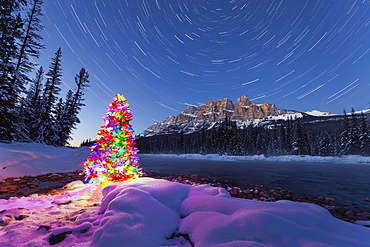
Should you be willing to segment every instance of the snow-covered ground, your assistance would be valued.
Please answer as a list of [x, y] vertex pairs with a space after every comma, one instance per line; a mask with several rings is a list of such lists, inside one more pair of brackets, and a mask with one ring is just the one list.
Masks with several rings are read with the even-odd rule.
[[[365, 227], [338, 220], [323, 208], [312, 204], [287, 201], [267, 202], [231, 198], [226, 190], [207, 185], [192, 186], [151, 178], [140, 178], [133, 181], [109, 185], [102, 190], [98, 185], [84, 185], [79, 181], [70, 185], [64, 195], [48, 196], [38, 196], [0, 200], [0, 246], [45, 246], [60, 241], [54, 246], [143, 246], [147, 247], [168, 246], [229, 246], [370, 246], [370, 229]], [[104, 195], [100, 207], [96, 204], [101, 200], [100, 192]]]
[[68, 172], [82, 169], [82, 164], [86, 159], [90, 152], [90, 148], [84, 147], [75, 149], [64, 147], [56, 147], [35, 143], [20, 143], [10, 144], [0, 143], [0, 181], [8, 177], [19, 177], [27, 175], [37, 176], [44, 173], [61, 172]]
[[[267, 202], [233, 198], [224, 189], [207, 185], [195, 186], [181, 184], [159, 179], [140, 178], [133, 181], [113, 184], [102, 188], [97, 184], [86, 185], [79, 181], [71, 183], [57, 195], [32, 195], [27, 197], [4, 199], [0, 199], [0, 246], [48, 246], [51, 241], [56, 246], [149, 246], [217, 246], [221, 247], [242, 246], [370, 246], [370, 228], [345, 222], [332, 217], [326, 209], [312, 204], [287, 201]], [[80, 169], [83, 161], [89, 153], [88, 149], [71, 149], [47, 147], [39, 144], [0, 144], [0, 164], [4, 171], [11, 168], [14, 173], [6, 173], [14, 176], [17, 167], [32, 172], [54, 172]], [[67, 164], [62, 168], [64, 160]]]

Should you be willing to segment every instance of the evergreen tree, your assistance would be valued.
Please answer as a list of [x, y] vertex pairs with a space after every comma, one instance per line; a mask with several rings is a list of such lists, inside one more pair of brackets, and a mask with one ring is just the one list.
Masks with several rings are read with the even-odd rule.
[[351, 115], [350, 127], [349, 136], [349, 151], [348, 149], [349, 154], [360, 154], [360, 130], [356, 116], [354, 108], [352, 108]]
[[181, 154], [185, 153], [184, 136], [183, 131], [181, 131], [178, 138], [176, 147], [173, 148], [176, 150], [172, 150], [177, 154]]
[[61, 48], [59, 48], [52, 59], [51, 65], [49, 66], [49, 70], [46, 74], [47, 80], [43, 92], [40, 111], [41, 111], [40, 120], [40, 125], [37, 127], [38, 131], [38, 135], [35, 141], [43, 143], [50, 145], [58, 145], [59, 141], [58, 130], [55, 125], [55, 103], [61, 90], [59, 86], [61, 83]]
[[59, 95], [61, 89], [60, 89], [59, 85], [61, 85], [61, 75], [62, 77], [61, 70], [61, 57], [62, 55], [61, 48], [59, 48], [52, 59], [51, 65], [49, 66], [49, 70], [46, 74], [47, 81], [45, 85], [43, 97], [46, 103], [46, 107], [48, 112], [51, 112], [51, 110], [54, 105], [58, 95]]
[[[56, 105], [55, 110], [55, 115], [54, 120], [55, 118], [55, 123], [60, 123], [62, 121], [65, 114], [64, 112], [67, 104], [63, 101], [63, 97], [62, 99], [61, 97]], [[67, 93], [67, 97], [66, 102], [68, 101], [68, 95], [73, 94], [72, 90], [69, 90]], [[55, 124], [58, 125], [60, 124]]]
[[332, 148], [329, 136], [327, 132], [323, 134], [322, 134], [320, 139], [319, 146], [318, 155], [323, 156], [329, 156], [333, 154], [332, 152]]
[[30, 140], [35, 141], [38, 135], [39, 127], [41, 124], [41, 113], [42, 103], [43, 75], [44, 73], [43, 68], [41, 65], [36, 73], [36, 77], [32, 80], [32, 83], [29, 90], [27, 94], [28, 111], [27, 126]]
[[42, 91], [43, 84], [42, 84], [44, 73], [43, 67], [41, 66], [40, 66], [36, 73], [36, 77], [32, 80], [32, 83], [28, 92], [27, 95], [28, 100], [27, 101], [31, 104], [29, 105], [33, 108], [39, 107], [41, 99]]
[[280, 154], [284, 155], [288, 152], [286, 152], [287, 146], [286, 133], [285, 128], [282, 122], [279, 127], [279, 139], [278, 143], [280, 152]]
[[25, 0], [13, 0], [11, 1], [2, 1], [0, 9], [0, 117], [0, 139], [4, 141], [10, 141], [15, 140], [17, 135], [19, 135], [18, 124], [18, 113], [17, 105], [19, 100], [18, 93], [23, 90], [23, 84], [16, 84], [12, 83], [12, 80], [15, 76], [15, 69], [14, 60], [18, 53], [18, 50], [16, 44], [16, 40], [20, 38], [21, 34], [21, 29], [23, 22], [20, 13], [26, 2]]
[[30, 81], [27, 74], [32, 71], [35, 66], [34, 62], [31, 61], [31, 58], [34, 57], [39, 58], [40, 50], [44, 48], [44, 45], [40, 44], [41, 36], [39, 33], [43, 28], [43, 27], [39, 18], [43, 14], [41, 13], [43, 1], [41, 0], [31, 0], [31, 7], [27, 14], [22, 30], [22, 36], [20, 40], [19, 48], [19, 52], [17, 55], [15, 66], [15, 73], [18, 75], [12, 79], [15, 84], [17, 80], [22, 82], [18, 83], [26, 82]]
[[71, 117], [71, 127], [74, 128], [77, 123], [81, 123], [78, 117], [78, 114], [83, 106], [85, 106], [84, 102], [83, 104], [84, 99], [83, 97], [85, 89], [90, 86], [89, 83], [89, 75], [87, 71], [83, 68], [81, 68], [80, 73], [75, 75], [75, 83], [77, 87], [77, 88], [73, 96], [71, 105], [69, 109], [69, 113]]
[[90, 147], [91, 153], [84, 164], [84, 169], [83, 173], [86, 177], [87, 182], [99, 182], [106, 183], [127, 181], [138, 177], [141, 173], [141, 171], [138, 167], [138, 158], [136, 155], [138, 151], [135, 146], [133, 130], [129, 121], [132, 121], [132, 114], [128, 104], [123, 96], [118, 94], [113, 102], [109, 105], [109, 109], [105, 118], [105, 124], [100, 127], [97, 138], [96, 143]]
[[9, 82], [13, 78], [15, 69], [14, 59], [16, 58], [19, 53], [16, 40], [21, 39], [22, 31], [21, 29], [24, 24], [20, 14], [26, 4], [27, 0], [10, 0], [8, 1], [2, 1], [0, 9], [0, 74], [0, 83], [3, 84], [7, 81]]
[[293, 125], [293, 120], [289, 117], [286, 122], [287, 123], [286, 130], [286, 136], [285, 141], [286, 139], [285, 148], [286, 154], [292, 154], [294, 138]]
[[293, 140], [294, 140], [292, 146], [294, 154], [301, 155], [303, 155], [308, 154], [307, 143], [308, 145], [308, 140], [306, 132], [299, 118], [298, 117], [295, 121]]
[[68, 142], [71, 136], [70, 137], [73, 125], [72, 127], [72, 120], [70, 120], [74, 117], [70, 115], [70, 112], [72, 108], [73, 104], [73, 92], [72, 90], [68, 90], [66, 97], [65, 104], [61, 98], [60, 101], [58, 105], [57, 106], [57, 113], [55, 121], [55, 125], [57, 126], [57, 131], [59, 140], [57, 144], [59, 146], [64, 146], [69, 143]]
[[364, 115], [362, 112], [361, 125], [360, 144], [360, 150], [362, 155], [370, 155], [370, 134], [369, 129]]
[[342, 131], [340, 135], [340, 154], [343, 155], [348, 154], [350, 143], [349, 134], [350, 136], [350, 124], [346, 110], [344, 110], [343, 119], [343, 127]]
[[200, 148], [199, 153], [202, 155], [206, 155], [208, 152], [208, 137], [207, 133], [208, 134], [204, 129], [203, 127], [200, 132]]
[[73, 90], [69, 90], [67, 94], [67, 98], [64, 106], [64, 110], [62, 111], [60, 120], [56, 119], [56, 124], [58, 127], [58, 133], [59, 141], [58, 145], [61, 146], [68, 144], [68, 140], [71, 138], [72, 130], [76, 128], [76, 124], [81, 122], [78, 117], [78, 114], [83, 106], [85, 106], [83, 103], [84, 99], [83, 97], [84, 93], [84, 89], [89, 86], [88, 74], [84, 68], [82, 68], [79, 73], [75, 75], [75, 81], [77, 88], [73, 94]]
[[86, 147], [90, 146], [95, 143], [92, 139], [91, 141], [91, 138], [84, 140], [80, 143], [79, 147], [88, 146]]

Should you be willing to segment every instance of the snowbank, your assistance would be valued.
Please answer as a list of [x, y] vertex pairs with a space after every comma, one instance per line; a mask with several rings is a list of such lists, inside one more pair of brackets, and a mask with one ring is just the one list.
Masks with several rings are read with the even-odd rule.
[[207, 160], [230, 161], [242, 161], [246, 160], [267, 161], [275, 161], [288, 162], [292, 161], [297, 162], [313, 162], [332, 163], [355, 164], [361, 164], [370, 165], [370, 156], [351, 155], [341, 156], [343, 157], [329, 156], [325, 157], [321, 156], [311, 156], [307, 155], [303, 156], [292, 155], [278, 156], [273, 156], [265, 157], [264, 155], [244, 156], [235, 156], [225, 155], [221, 156], [217, 154], [206, 154], [208, 155], [192, 154], [140, 154], [140, 156], [155, 156], [167, 158], [181, 158], [188, 159]]
[[0, 180], [9, 177], [19, 177], [27, 175], [37, 176], [44, 173], [57, 172], [64, 172], [80, 170], [84, 161], [85, 161], [90, 152], [90, 148], [84, 147], [74, 149], [65, 147], [56, 147], [35, 143], [20, 143], [10, 144], [0, 143]]
[[344, 246], [370, 246], [370, 229], [333, 218], [328, 211], [321, 207], [312, 204], [287, 201], [267, 202], [233, 198], [224, 189], [207, 185], [193, 186], [152, 178], [140, 178], [132, 181], [112, 184], [102, 189], [96, 185], [84, 185], [79, 181], [71, 184], [64, 195], [23, 197], [0, 201], [0, 221], [2, 226], [0, 232], [0, 246], [47, 246], [54, 241], [59, 246], [91, 246], [95, 247], [142, 246], [148, 247], [171, 246], [216, 246], [220, 247], [243, 246]]
[[321, 207], [312, 204], [287, 201], [265, 202], [233, 198], [222, 188], [211, 187], [208, 185], [192, 186], [148, 178], [141, 178], [134, 181], [109, 185], [103, 190], [104, 198], [100, 210], [104, 215], [97, 230], [93, 236], [92, 246], [186, 246], [191, 246], [190, 242], [196, 246], [318, 246], [329, 245], [336, 246], [370, 246], [370, 229], [345, 222], [332, 217], [328, 211]]

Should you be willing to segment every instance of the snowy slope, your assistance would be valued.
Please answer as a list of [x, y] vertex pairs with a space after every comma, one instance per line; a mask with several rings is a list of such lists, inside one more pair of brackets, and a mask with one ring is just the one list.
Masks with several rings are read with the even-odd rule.
[[84, 161], [85, 161], [90, 152], [90, 149], [86, 147], [78, 148], [74, 149], [65, 147], [56, 147], [35, 143], [20, 143], [10, 144], [0, 143], [0, 180], [9, 177], [19, 177], [27, 175], [38, 175], [51, 172], [64, 172], [80, 170]]

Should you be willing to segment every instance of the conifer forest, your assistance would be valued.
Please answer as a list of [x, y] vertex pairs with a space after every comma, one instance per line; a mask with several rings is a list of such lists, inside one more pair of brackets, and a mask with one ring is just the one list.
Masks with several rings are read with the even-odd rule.
[[189, 134], [182, 133], [174, 135], [160, 135], [148, 137], [140, 137], [136, 140], [137, 146], [142, 153], [169, 153], [180, 154], [191, 153], [196, 154], [243, 155], [263, 155], [267, 156], [284, 155], [304, 155], [327, 156], [356, 155], [370, 155], [370, 144], [368, 120], [364, 114], [360, 115], [354, 113], [352, 108], [352, 113], [348, 114], [344, 112], [341, 129], [337, 130], [336, 129], [321, 131], [313, 129], [308, 129], [302, 124], [300, 119], [289, 119], [286, 121], [279, 121], [271, 128], [266, 128], [262, 126], [249, 126], [244, 129], [238, 129], [235, 122], [227, 118], [217, 127], [211, 129]]
[[41, 32], [44, 28], [41, 21], [43, 0], [10, 0], [1, 2], [0, 13], [0, 117], [0, 141], [5, 142], [17, 141], [42, 143], [55, 146], [65, 146], [71, 137], [72, 131], [79, 122], [78, 114], [84, 105], [83, 101], [84, 91], [89, 85], [89, 74], [83, 67], [74, 76], [75, 89], [67, 92], [65, 96], [61, 96], [62, 72], [62, 48], [57, 50], [51, 60], [48, 68], [44, 68], [35, 62], [45, 48], [42, 42]]

